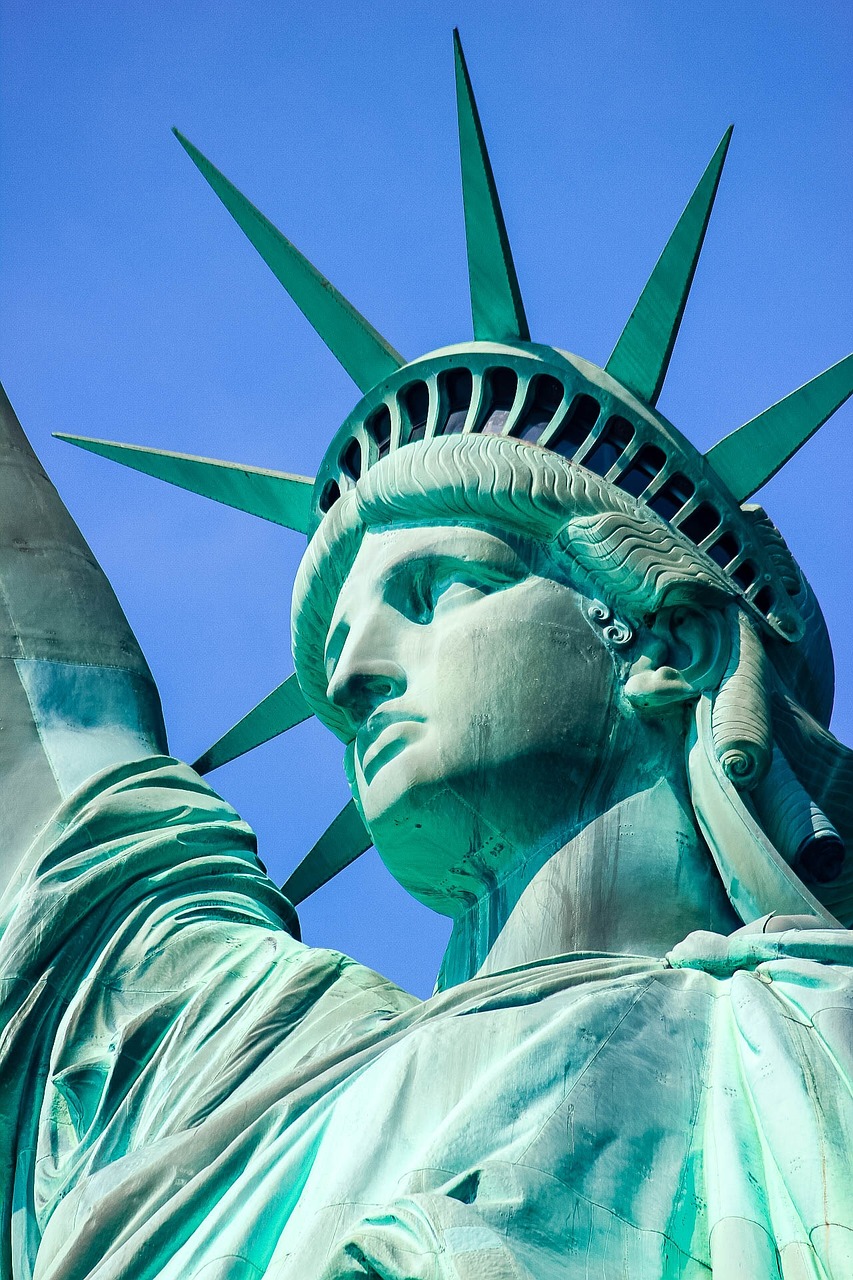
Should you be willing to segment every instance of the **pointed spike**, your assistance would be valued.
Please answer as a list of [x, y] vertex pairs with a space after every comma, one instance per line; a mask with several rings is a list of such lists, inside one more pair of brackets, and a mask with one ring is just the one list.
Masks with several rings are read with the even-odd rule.
[[355, 803], [351, 800], [333, 821], [329, 827], [283, 885], [283, 891], [295, 907], [353, 862], [372, 845], [372, 837], [362, 821]]
[[248, 201], [212, 163], [176, 129], [172, 129], [176, 137], [242, 230], [314, 328], [361, 390], [365, 392], [401, 367], [406, 361], [258, 209]]
[[314, 480], [306, 477], [202, 457], [54, 432], [57, 438], [186, 490], [302, 533], [307, 533]]
[[649, 279], [605, 367], [608, 373], [651, 405], [656, 404], [664, 381], [700, 254], [732, 133], [729, 126], [682, 214]]
[[709, 450], [706, 459], [739, 502], [745, 501], [767, 482], [811, 437], [853, 393], [853, 355], [852, 353], [728, 435]]
[[458, 122], [470, 287], [475, 339], [486, 341], [530, 341], [529, 330], [498, 194], [458, 30], [453, 30]]
[[313, 713], [303, 696], [294, 673], [249, 712], [200, 756], [193, 766], [198, 773], [204, 775], [239, 757], [282, 734], [310, 717]]

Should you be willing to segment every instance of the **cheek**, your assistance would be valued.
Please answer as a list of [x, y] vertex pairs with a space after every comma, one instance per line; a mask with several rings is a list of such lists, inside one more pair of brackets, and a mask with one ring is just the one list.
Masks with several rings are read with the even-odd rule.
[[580, 751], [598, 736], [594, 729], [597, 716], [605, 715], [612, 691], [613, 671], [607, 652], [584, 624], [528, 614], [502, 611], [498, 618], [481, 609], [477, 617], [447, 623], [435, 637], [430, 665], [436, 746], [443, 759], [486, 764], [531, 753], [548, 754]]

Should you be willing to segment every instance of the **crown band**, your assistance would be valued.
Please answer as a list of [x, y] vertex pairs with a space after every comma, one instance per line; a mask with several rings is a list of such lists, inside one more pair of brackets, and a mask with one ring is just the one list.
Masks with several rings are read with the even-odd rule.
[[711, 558], [766, 627], [787, 641], [800, 639], [803, 624], [794, 598], [799, 591], [799, 574], [783, 574], [766, 547], [750, 511], [739, 505], [699, 451], [654, 409], [638, 400], [604, 371], [574, 355], [529, 343], [521, 347], [490, 343], [471, 343], [430, 354], [396, 372], [362, 399], [335, 436], [318, 473], [312, 501], [312, 530], [344, 492], [383, 457], [402, 447], [445, 435], [496, 434], [546, 448], [593, 472], [632, 496]]

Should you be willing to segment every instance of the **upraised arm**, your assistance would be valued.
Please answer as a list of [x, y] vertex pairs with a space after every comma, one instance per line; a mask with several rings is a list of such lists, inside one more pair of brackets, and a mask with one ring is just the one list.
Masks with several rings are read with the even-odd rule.
[[35, 455], [3, 390], [0, 386], [0, 894], [4, 890], [31, 841], [64, 798], [89, 777], [106, 766], [166, 751], [166, 738], [158, 693], [143, 655], [107, 579]]

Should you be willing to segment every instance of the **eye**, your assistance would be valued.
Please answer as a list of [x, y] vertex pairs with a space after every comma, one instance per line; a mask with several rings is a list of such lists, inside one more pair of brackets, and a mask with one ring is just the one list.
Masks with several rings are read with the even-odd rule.
[[431, 556], [405, 562], [397, 567], [385, 582], [384, 593], [386, 602], [406, 619], [419, 625], [428, 625], [436, 615], [455, 608], [475, 604], [484, 597], [517, 584], [527, 576], [521, 565], [507, 567], [478, 560], [459, 560], [446, 556]]
[[446, 579], [436, 584], [432, 594], [432, 603], [433, 613], [464, 603], [473, 603], [487, 594], [493, 589], [489, 584], [475, 582], [461, 577]]
[[412, 581], [408, 615], [413, 621], [426, 626], [435, 616], [463, 604], [474, 603], [494, 589], [493, 584], [475, 579], [471, 574], [461, 570], [457, 571], [444, 571], [439, 574], [419, 573]]

